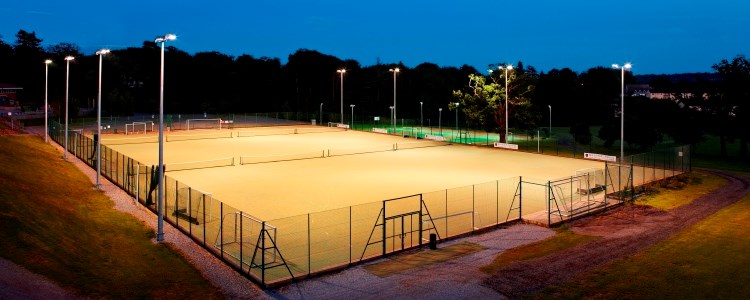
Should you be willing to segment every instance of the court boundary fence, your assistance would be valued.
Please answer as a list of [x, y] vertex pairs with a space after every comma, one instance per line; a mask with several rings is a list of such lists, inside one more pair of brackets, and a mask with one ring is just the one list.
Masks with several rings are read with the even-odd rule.
[[[270, 220], [264, 220], [225, 204], [208, 192], [198, 190], [165, 175], [164, 219], [228, 265], [264, 288], [286, 284], [291, 281], [345, 268], [365, 261], [424, 246], [427, 241], [425, 237], [434, 234], [439, 242], [517, 222], [530, 222], [530, 216], [537, 214], [543, 216], [542, 225], [552, 226], [633, 200], [636, 194], [655, 182], [690, 171], [689, 147], [682, 146], [626, 157], [625, 164], [606, 163], [605, 168], [583, 170], [569, 177], [550, 180], [516, 177], [329, 210]], [[158, 175], [156, 166], [144, 164], [102, 145], [102, 175], [131, 195], [138, 202], [156, 214], [157, 210], [155, 199]], [[94, 169], [96, 164], [94, 140], [80, 131], [69, 131], [70, 139], [68, 150]], [[65, 139], [61, 124], [53, 121], [50, 125], [50, 137], [59, 144]]]

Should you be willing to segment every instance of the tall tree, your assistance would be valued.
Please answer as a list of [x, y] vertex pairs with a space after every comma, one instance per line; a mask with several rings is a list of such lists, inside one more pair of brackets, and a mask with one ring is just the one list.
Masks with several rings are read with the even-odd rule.
[[[721, 135], [728, 135], [729, 138], [739, 138], [740, 142], [740, 157], [744, 158], [748, 158], [748, 141], [750, 134], [746, 129], [750, 127], [750, 63], [744, 55], [739, 55], [730, 61], [725, 59], [718, 63], [713, 65], [713, 69], [717, 71], [721, 79], [719, 94], [712, 99], [716, 102], [715, 112], [719, 118], [723, 117], [728, 119], [724, 122], [721, 122], [723, 128], [718, 128], [717, 133]], [[722, 155], [726, 155], [726, 148], [725, 144], [727, 139], [721, 138]]]

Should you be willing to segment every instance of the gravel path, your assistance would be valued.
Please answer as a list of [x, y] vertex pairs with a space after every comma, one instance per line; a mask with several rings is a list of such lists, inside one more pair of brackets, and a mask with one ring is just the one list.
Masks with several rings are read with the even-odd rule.
[[534, 260], [514, 263], [485, 280], [484, 284], [509, 298], [518, 298], [538, 291], [551, 284], [559, 284], [577, 275], [605, 265], [619, 258], [634, 254], [643, 249], [665, 239], [686, 228], [695, 224], [725, 207], [739, 200], [750, 192], [750, 179], [720, 172], [710, 172], [728, 180], [729, 184], [711, 193], [702, 196], [687, 204], [666, 212], [643, 206], [626, 206], [606, 214], [572, 223], [574, 231], [584, 232], [589, 231], [604, 236], [604, 238], [590, 243], [559, 252]]
[[[532, 225], [518, 224], [510, 227], [439, 244], [439, 248], [462, 242], [469, 242], [483, 245], [486, 249], [449, 261], [430, 265], [402, 272], [383, 278], [371, 274], [365, 270], [363, 265], [353, 267], [334, 274], [305, 280], [277, 290], [266, 292], [272, 298], [291, 299], [455, 299], [498, 299], [502, 295], [487, 287], [483, 286], [482, 282], [488, 275], [479, 271], [479, 267], [490, 263], [500, 253], [508, 249], [547, 238], [556, 234], [553, 230]], [[384, 259], [371, 262], [376, 263]]]

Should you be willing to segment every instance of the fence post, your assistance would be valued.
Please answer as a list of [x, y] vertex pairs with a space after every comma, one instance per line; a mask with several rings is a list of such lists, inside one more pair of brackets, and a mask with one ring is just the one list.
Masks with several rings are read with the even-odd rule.
[[311, 273], [311, 231], [310, 227], [311, 223], [310, 218], [310, 213], [308, 213], [307, 216], [307, 237], [308, 263], [308, 277]]
[[382, 255], [385, 256], [386, 254], [386, 201], [383, 201], [382, 208], [383, 213], [382, 218], [382, 223], [383, 227], [382, 234]]
[[207, 221], [206, 216], [206, 195], [204, 194], [202, 195], [203, 209], [203, 213], [202, 211], [203, 217], [203, 245], [205, 248], [206, 244], [206, 225]]
[[475, 206], [475, 185], [472, 185], [472, 232], [474, 232], [476, 227], [475, 220], [476, 209]]
[[523, 182], [522, 180], [522, 176], [519, 176], [519, 188], [518, 186], [519, 192], [519, 220], [523, 219], [522, 218], [523, 196], [522, 186]]
[[260, 233], [261, 235], [261, 281], [264, 286], [265, 284], [265, 233], [265, 226], [266, 222], [262, 220], [262, 225]]

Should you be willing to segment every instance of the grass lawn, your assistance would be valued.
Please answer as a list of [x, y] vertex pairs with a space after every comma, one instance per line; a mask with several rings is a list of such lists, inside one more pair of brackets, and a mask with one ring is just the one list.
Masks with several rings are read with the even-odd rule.
[[578, 235], [564, 227], [559, 229], [557, 234], [551, 237], [541, 241], [525, 245], [505, 251], [496, 257], [491, 264], [481, 267], [480, 270], [485, 273], [492, 274], [516, 261], [520, 261], [529, 260], [545, 256], [552, 253], [574, 247], [580, 244], [587, 243], [600, 237]]
[[746, 196], [737, 203], [725, 208], [701, 222], [633, 256], [621, 259], [608, 266], [582, 275], [567, 283], [546, 288], [539, 296], [543, 298], [607, 298], [630, 299], [719, 299], [723, 298], [742, 299], [750, 299], [750, 286], [744, 283], [750, 282], [750, 273], [746, 270], [750, 263], [750, 239], [747, 234], [747, 230], [750, 226], [750, 196]]
[[156, 234], [130, 215], [116, 211], [111, 200], [95, 189], [89, 179], [71, 164], [61, 159], [61, 154], [35, 136], [0, 136], [0, 235], [0, 256], [44, 276], [71, 290], [92, 298], [157, 298], [161, 299], [188, 298], [223, 298], [219, 291], [209, 284], [196, 269], [174, 250], [165, 244], [154, 244], [151, 240]]
[[720, 177], [705, 173], [697, 172], [684, 174], [688, 187], [681, 189], [675, 189], [659, 188], [649, 195], [642, 196], [636, 199], [636, 204], [648, 205], [663, 210], [670, 210], [688, 203], [694, 199], [710, 192], [726, 184], [726, 180]]

